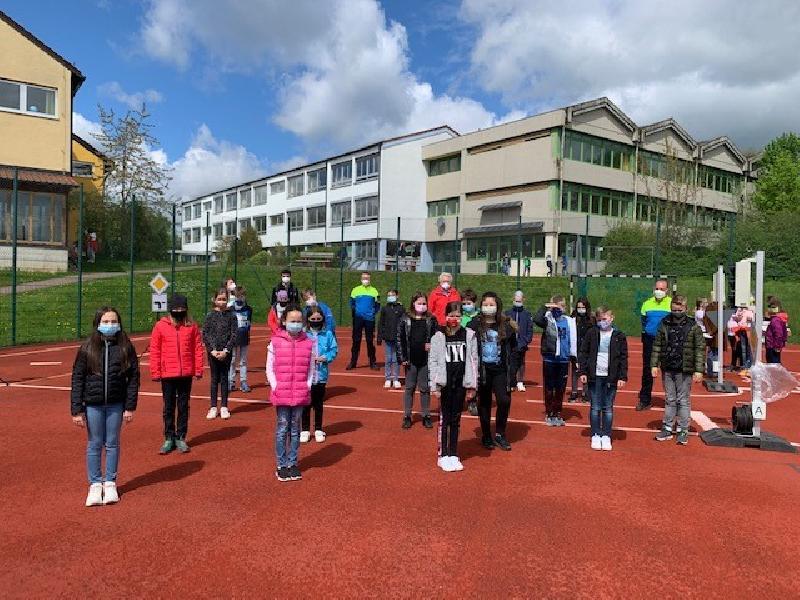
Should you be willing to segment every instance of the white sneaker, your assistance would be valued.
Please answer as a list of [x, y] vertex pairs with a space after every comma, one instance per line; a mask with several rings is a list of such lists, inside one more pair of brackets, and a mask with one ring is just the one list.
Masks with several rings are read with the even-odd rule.
[[103, 485], [103, 504], [105, 505], [117, 503], [119, 500], [119, 498], [115, 482], [105, 482]]
[[517, 390], [521, 392], [525, 392], [526, 390], [526, 388], [523, 382], [521, 382], [521, 381], [517, 383]]
[[326, 437], [326, 433], [324, 431], [320, 430], [315, 430], [314, 435], [315, 440], [317, 443], [321, 443], [325, 441]]
[[94, 506], [98, 506], [103, 504], [103, 483], [94, 483], [90, 485], [88, 494], [86, 499], [85, 506], [89, 507]]
[[300, 442], [302, 443], [306, 443], [310, 441], [310, 432], [308, 431], [301, 431], [300, 436]]
[[612, 445], [610, 436], [602, 436], [601, 439], [601, 449], [605, 451], [611, 451], [612, 449]]
[[216, 418], [218, 413], [217, 412], [217, 408], [215, 407], [211, 407], [208, 412], [206, 417], [208, 420], [212, 420]]
[[601, 450], [602, 448], [601, 436], [597, 435], [593, 435], [591, 438], [591, 448], [594, 450]]
[[226, 407], [221, 407], [220, 411], [220, 415], [222, 419], [229, 419], [231, 415], [230, 410]]
[[460, 460], [457, 456], [450, 457], [450, 459], [453, 472], [454, 471], [463, 471], [464, 467]]
[[392, 384], [391, 380], [385, 380], [384, 386], [384, 389], [388, 389], [390, 388]]
[[439, 458], [439, 465], [442, 470], [446, 472], [451, 472], [454, 470], [452, 462], [452, 457], [448, 456]]
[[399, 380], [394, 380], [393, 384], [393, 388], [396, 389], [401, 389], [401, 384]]

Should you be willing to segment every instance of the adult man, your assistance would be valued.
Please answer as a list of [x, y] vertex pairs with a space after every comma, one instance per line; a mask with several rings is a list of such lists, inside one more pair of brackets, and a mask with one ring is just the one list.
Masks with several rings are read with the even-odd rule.
[[361, 345], [362, 337], [365, 333], [369, 361], [371, 370], [378, 370], [374, 342], [375, 316], [379, 309], [378, 292], [376, 288], [371, 285], [371, 273], [364, 271], [361, 275], [361, 284], [352, 289], [350, 299], [350, 305], [352, 313], [353, 330], [352, 335], [353, 342], [350, 362], [345, 369], [351, 370], [356, 367]]
[[452, 286], [452, 275], [447, 272], [442, 272], [438, 278], [439, 285], [430, 292], [428, 296], [428, 309], [435, 317], [440, 327], [446, 327], [446, 307], [449, 302], [461, 302], [461, 296], [457, 289]]
[[300, 296], [298, 290], [291, 281], [291, 270], [287, 268], [281, 271], [281, 282], [273, 287], [270, 302], [273, 307], [277, 301], [277, 295], [278, 291], [283, 290], [287, 292], [288, 300], [289, 304], [298, 304], [300, 300]]
[[650, 409], [652, 405], [652, 393], [653, 377], [649, 368], [651, 361], [654, 340], [662, 320], [670, 313], [672, 300], [667, 294], [668, 283], [666, 279], [660, 278], [655, 283], [653, 296], [649, 298], [643, 303], [640, 311], [642, 327], [643, 361], [642, 359], [643, 368], [639, 400], [635, 410], [641, 411]]

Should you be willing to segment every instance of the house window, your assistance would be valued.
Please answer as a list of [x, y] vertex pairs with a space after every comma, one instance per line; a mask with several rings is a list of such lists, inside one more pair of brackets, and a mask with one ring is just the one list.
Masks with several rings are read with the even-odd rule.
[[356, 180], [360, 181], [376, 177], [379, 171], [379, 154], [373, 154], [368, 156], [362, 157], [356, 159]]
[[192, 242], [197, 243], [201, 241], [201, 230], [200, 226], [192, 229]]
[[434, 217], [458, 215], [459, 213], [459, 197], [454, 197], [442, 200], [430, 202], [428, 204], [428, 217]]
[[336, 187], [350, 184], [352, 180], [352, 160], [349, 160], [332, 165], [332, 186]]
[[251, 223], [249, 218], [239, 219], [239, 231], [240, 233], [251, 227]]
[[223, 226], [222, 223], [215, 223], [213, 226], [213, 240], [218, 241], [222, 239], [223, 230]]
[[223, 210], [223, 198], [221, 195], [219, 196], [214, 197], [214, 214], [218, 214], [222, 212]]
[[[18, 192], [17, 239], [23, 241], [28, 241], [50, 243], [62, 243], [65, 224], [65, 198], [63, 194]], [[0, 239], [9, 240], [11, 236], [13, 221], [12, 207], [13, 201], [13, 192], [6, 190], [0, 190]]]
[[31, 115], [56, 116], [56, 90], [48, 88], [4, 80], [0, 80], [0, 110], [7, 110]]
[[376, 240], [366, 240], [364, 241], [359, 241], [354, 243], [354, 257], [358, 260], [375, 260], [377, 257], [377, 245]]
[[304, 194], [304, 177], [303, 174], [288, 178], [288, 197], [293, 197], [300, 196]]
[[184, 234], [184, 243], [187, 244], [191, 243], [192, 239], [192, 233], [190, 229], [188, 229], [183, 232]]
[[564, 143], [564, 158], [631, 172], [633, 165], [635, 152], [633, 147], [620, 143], [574, 131], [567, 130]]
[[236, 192], [226, 194], [226, 211], [235, 211], [237, 208], [237, 201]]
[[236, 236], [236, 221], [229, 221], [225, 223], [225, 236], [228, 237]]
[[307, 229], [312, 229], [325, 227], [326, 223], [326, 206], [318, 206], [316, 207], [311, 207], [307, 209]]
[[17, 111], [19, 111], [21, 106], [21, 84], [0, 80], [0, 107]]
[[258, 216], [253, 218], [254, 227], [257, 233], [261, 235], [265, 234], [267, 229], [267, 216]]
[[193, 205], [193, 218], [198, 220], [201, 216], [202, 212], [202, 207], [201, 203], [197, 203]]
[[344, 202], [332, 203], [331, 206], [331, 226], [351, 225], [351, 203], [349, 200]]
[[308, 180], [307, 189], [308, 193], [324, 190], [326, 189], [327, 181], [327, 168], [322, 168], [307, 173], [307, 182]]
[[435, 176], [444, 174], [461, 170], [461, 154], [442, 158], [428, 161], [428, 170], [429, 176]]
[[282, 226], [284, 223], [284, 215], [282, 212], [281, 214], [271, 215], [270, 218], [270, 226], [275, 227]]
[[245, 208], [249, 208], [251, 205], [251, 192], [250, 188], [245, 190], [240, 190], [239, 194], [240, 196], [239, 200], [240, 204], [240, 208], [244, 209]]
[[202, 203], [202, 210], [205, 212], [210, 212], [212, 209], [212, 203], [211, 201], [207, 201]]
[[358, 198], [355, 201], [355, 222], [357, 223], [374, 221], [378, 220], [379, 205], [378, 196], [368, 196], [370, 197]]
[[72, 175], [75, 177], [80, 177], [91, 178], [93, 175], [93, 164], [88, 162], [73, 161], [72, 166]]
[[270, 183], [270, 194], [277, 194], [284, 193], [286, 188], [286, 179], [282, 180], [276, 181]]
[[267, 202], [267, 186], [263, 185], [255, 189], [255, 200], [254, 205], [256, 206], [265, 205]]
[[301, 208], [301, 210], [287, 211], [287, 216], [289, 227], [289, 231], [303, 231], [303, 212]]

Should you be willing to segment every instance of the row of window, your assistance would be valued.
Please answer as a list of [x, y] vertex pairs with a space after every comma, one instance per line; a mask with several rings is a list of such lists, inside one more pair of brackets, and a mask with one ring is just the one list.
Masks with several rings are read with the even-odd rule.
[[[18, 192], [17, 207], [17, 240], [48, 243], [63, 243], [65, 226], [65, 196], [61, 194], [34, 192]], [[13, 199], [11, 191], [0, 190], [0, 240], [12, 240], [13, 216], [12, 211]]]
[[5, 80], [0, 80], [0, 110], [10, 111], [39, 116], [56, 116], [56, 90], [24, 83]]
[[[603, 238], [592, 236], [582, 236], [575, 234], [560, 234], [558, 238], [558, 257], [562, 257], [566, 256], [568, 260], [584, 259], [593, 260], [601, 260], [601, 251]], [[560, 261], [557, 269], [563, 268]]]
[[457, 171], [461, 171], [461, 154], [451, 156], [427, 161], [428, 175], [431, 176], [435, 176]]
[[[497, 272], [496, 266], [507, 253], [512, 259], [516, 259], [519, 246], [517, 236], [495, 236], [491, 237], [467, 238], [467, 260], [486, 260], [489, 264], [489, 272]], [[541, 233], [521, 235], [521, 245], [522, 257], [545, 258], [545, 234]]]
[[459, 197], [453, 197], [437, 201], [429, 202], [427, 206], [428, 208], [428, 217], [434, 217], [458, 215], [459, 213]]

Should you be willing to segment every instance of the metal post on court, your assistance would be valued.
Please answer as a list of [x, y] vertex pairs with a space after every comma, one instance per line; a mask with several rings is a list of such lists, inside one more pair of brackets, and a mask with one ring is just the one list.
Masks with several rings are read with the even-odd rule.
[[77, 262], [77, 272], [78, 277], [77, 286], [77, 296], [76, 335], [77, 339], [82, 337], [82, 286], [83, 276], [82, 269], [83, 241], [82, 234], [84, 225], [83, 221], [84, 215], [84, 191], [82, 185], [79, 192], [79, 204], [78, 227], [76, 239], [78, 243]]
[[[233, 243], [233, 278], [235, 282], [238, 278], [238, 233], [234, 238]], [[238, 220], [237, 222], [237, 228], [238, 226]]]
[[517, 244], [517, 266], [516, 287], [517, 291], [521, 289], [521, 281], [522, 239], [522, 218], [521, 213], [518, 217]]
[[130, 231], [129, 254], [129, 326], [129, 331], [134, 331], [134, 251], [135, 229], [135, 213], [136, 197], [134, 193], [131, 198], [130, 209]]
[[[589, 249], [588, 243], [589, 237], [590, 215], [587, 214], [585, 220], [585, 226], [584, 245], [583, 243], [584, 250], [584, 254], [583, 258], [584, 262], [584, 272], [587, 277], [589, 273], [588, 269]], [[566, 247], [565, 249], [565, 255], [567, 254]], [[556, 265], [556, 271], [558, 268]]]
[[16, 345], [17, 331], [17, 271], [18, 247], [18, 196], [19, 192], [18, 169], [16, 166], [14, 170], [12, 193], [13, 200], [12, 213], [12, 254], [11, 277], [11, 341], [12, 345]]
[[209, 239], [211, 234], [210, 219], [210, 212], [206, 212], [206, 225], [205, 248], [205, 270], [204, 293], [204, 302], [209, 298], [209, 264], [210, 260], [209, 251]]
[[395, 289], [398, 290], [399, 288], [399, 275], [400, 253], [401, 220], [401, 217], [398, 216], [397, 219], [396, 242], [395, 263]]
[[460, 269], [460, 254], [459, 227], [459, 215], [456, 215], [455, 222], [455, 263], [453, 277], [453, 284], [457, 289], [458, 285], [458, 277]]
[[346, 256], [346, 252], [344, 244], [344, 220], [342, 217], [341, 222], [341, 237], [339, 253], [340, 263], [339, 292], [339, 323], [341, 323], [343, 319], [343, 309], [344, 305], [343, 290], [343, 278], [344, 264]]
[[176, 293], [177, 289], [176, 280], [176, 222], [177, 212], [176, 203], [173, 201], [172, 208], [172, 241], [171, 264], [171, 284], [173, 289], [172, 293]]

